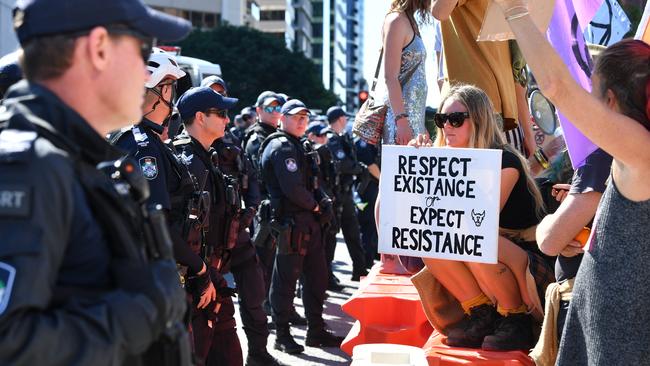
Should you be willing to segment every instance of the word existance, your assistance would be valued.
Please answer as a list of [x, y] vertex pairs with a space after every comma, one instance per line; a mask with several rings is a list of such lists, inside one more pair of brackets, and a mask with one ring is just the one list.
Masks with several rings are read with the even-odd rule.
[[424, 156], [410, 156], [398, 155], [398, 174], [394, 175], [393, 188], [394, 192], [400, 192], [441, 196], [476, 198], [475, 193], [476, 181], [463, 179], [468, 173], [468, 165], [472, 160], [469, 158]]

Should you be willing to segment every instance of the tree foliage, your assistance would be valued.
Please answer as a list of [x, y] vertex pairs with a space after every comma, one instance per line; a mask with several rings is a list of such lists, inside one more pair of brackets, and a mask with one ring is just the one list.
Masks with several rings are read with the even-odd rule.
[[194, 30], [181, 44], [183, 55], [207, 60], [221, 66], [224, 80], [228, 83], [229, 95], [240, 99], [240, 106], [253, 105], [261, 91], [272, 90], [302, 100], [309, 108], [325, 110], [338, 102], [336, 95], [324, 88], [321, 75], [317, 66], [300, 52], [291, 51], [286, 48], [284, 40], [251, 28], [224, 25], [208, 31]]

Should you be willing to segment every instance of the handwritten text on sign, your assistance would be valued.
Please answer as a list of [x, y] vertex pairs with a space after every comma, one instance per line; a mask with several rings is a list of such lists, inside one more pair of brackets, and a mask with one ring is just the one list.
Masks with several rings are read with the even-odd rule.
[[387, 145], [382, 148], [382, 167], [380, 185], [380, 197], [379, 249], [380, 253], [487, 263], [497, 263], [501, 159], [501, 150], [442, 148], [419, 148]]

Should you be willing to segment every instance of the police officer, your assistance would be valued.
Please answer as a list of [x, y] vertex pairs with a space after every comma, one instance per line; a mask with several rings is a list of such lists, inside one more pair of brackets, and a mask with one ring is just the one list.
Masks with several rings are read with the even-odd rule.
[[16, 51], [0, 58], [0, 100], [2, 100], [4, 96], [9, 87], [18, 82], [22, 77], [22, 72], [18, 60], [18, 51]]
[[237, 192], [236, 199], [229, 202], [227, 209], [229, 216], [228, 227], [232, 233], [236, 227], [237, 231], [236, 241], [233, 245], [229, 267], [234, 277], [238, 291], [240, 311], [244, 330], [248, 340], [248, 354], [245, 365], [252, 366], [256, 365], [265, 366], [281, 365], [267, 351], [267, 339], [269, 334], [266, 314], [263, 308], [263, 303], [266, 297], [263, 272], [258, 260], [255, 248], [252, 242], [249, 228], [256, 213], [261, 200], [259, 182], [250, 162], [244, 154], [237, 139], [231, 134], [226, 133], [223, 137], [218, 138], [212, 145], [218, 154], [218, 165], [221, 172], [225, 175], [230, 189]]
[[375, 259], [378, 259], [378, 237], [375, 219], [375, 206], [379, 190], [380, 163], [379, 152], [377, 147], [368, 143], [357, 137], [354, 140], [358, 160], [366, 165], [370, 174], [366, 182], [358, 182], [355, 188], [361, 201], [357, 206], [359, 212], [358, 217], [365, 254], [367, 268], [371, 267]]
[[[335, 200], [335, 191], [339, 189], [340, 181], [340, 175], [338, 171], [338, 161], [332, 158], [332, 154], [328, 148], [327, 143], [329, 139], [328, 134], [333, 133], [328, 125], [322, 121], [313, 121], [308, 126], [306, 131], [307, 137], [319, 155], [320, 161], [320, 170], [322, 181], [321, 185], [327, 195]], [[335, 217], [329, 224], [323, 227], [323, 238], [328, 269], [328, 289], [334, 291], [341, 291], [343, 287], [333, 273], [332, 263], [334, 258], [337, 239], [336, 237], [340, 228], [338, 221]]]
[[234, 124], [228, 131], [240, 141], [242, 141], [245, 135], [246, 131], [254, 122], [256, 118], [256, 114], [254, 110], [250, 107], [245, 107], [235, 119]]
[[305, 345], [319, 347], [339, 347], [342, 339], [326, 331], [322, 313], [327, 281], [327, 271], [321, 234], [321, 223], [329, 221], [333, 215], [331, 201], [318, 185], [318, 168], [309, 143], [304, 146], [299, 139], [305, 132], [309, 118], [309, 111], [301, 101], [293, 99], [282, 106], [282, 128], [267, 138], [262, 147], [261, 161], [262, 177], [268, 191], [273, 211], [273, 224], [277, 245], [277, 255], [273, 271], [270, 295], [273, 316], [276, 326], [276, 337], [275, 348], [290, 354], [301, 353], [305, 348], [296, 343], [290, 333], [289, 321], [295, 290], [296, 282], [302, 273], [304, 281], [302, 295], [308, 326]]
[[149, 184], [151, 194], [147, 202], [152, 205], [160, 205], [166, 214], [174, 250], [174, 256], [179, 263], [187, 268], [187, 274], [193, 279], [191, 288], [196, 292], [192, 295], [200, 298], [197, 305], [200, 310], [216, 299], [216, 292], [209, 275], [207, 266], [197, 250], [193, 251], [188, 240], [192, 235], [191, 230], [195, 225], [189, 221], [188, 205], [193, 196], [200, 194], [198, 184], [187, 168], [174, 154], [171, 148], [161, 141], [168, 127], [173, 108], [173, 101], [175, 82], [186, 74], [177, 64], [174, 56], [156, 48], [148, 59], [147, 70], [151, 73], [146, 85], [145, 101], [142, 108], [143, 114], [141, 122], [114, 136], [115, 146], [124, 150], [136, 160]]
[[[259, 95], [255, 104], [256, 110], [258, 117], [258, 121], [247, 130], [242, 141], [242, 147], [247, 158], [251, 161], [254, 170], [257, 176], [261, 178], [259, 162], [260, 148], [261, 145], [267, 137], [276, 131], [281, 115], [280, 110], [284, 100], [275, 93], [271, 91], [265, 91]], [[254, 226], [255, 233], [255, 242], [257, 251], [264, 274], [265, 292], [268, 295], [273, 267], [275, 250], [274, 242], [270, 234], [265, 228], [266, 222], [258, 222], [266, 219], [262, 217]], [[263, 202], [259, 212], [261, 217], [267, 210], [268, 202]], [[267, 193], [263, 184], [262, 187], [262, 199], [267, 199]], [[270, 310], [269, 302], [265, 300], [265, 307]]]
[[328, 142], [328, 147], [332, 153], [332, 157], [339, 162], [339, 169], [341, 176], [340, 188], [336, 193], [336, 208], [339, 213], [342, 232], [353, 264], [352, 281], [359, 281], [360, 277], [367, 275], [365, 256], [361, 243], [361, 235], [354, 202], [352, 188], [356, 174], [360, 176], [367, 173], [367, 167], [357, 160], [353, 144], [345, 131], [347, 120], [346, 114], [341, 107], [334, 106], [328, 109], [327, 118], [333, 133]]
[[225, 81], [221, 77], [214, 75], [206, 77], [201, 82], [200, 86], [204, 87], [208, 87], [210, 88], [219, 94], [226, 97], [228, 96], [228, 89]]
[[243, 365], [241, 345], [236, 333], [233, 301], [227, 294], [230, 290], [220, 273], [231, 257], [231, 252], [226, 239], [228, 235], [228, 217], [226, 216], [227, 202], [231, 198], [227, 191], [226, 178], [215, 164], [217, 154], [211, 146], [214, 141], [224, 135], [225, 127], [229, 121], [227, 111], [237, 103], [237, 99], [224, 97], [207, 87], [190, 88], [179, 98], [177, 106], [185, 127], [185, 132], [175, 138], [174, 144], [191, 171], [210, 193], [211, 201], [208, 230], [206, 241], [212, 252], [211, 275], [217, 287], [218, 302], [212, 302], [204, 311], [196, 312], [192, 315], [192, 328], [195, 346], [195, 352], [201, 364], [212, 365]]
[[[191, 30], [188, 22], [155, 11], [134, 0], [93, 1], [87, 0], [18, 0], [14, 15], [14, 25], [24, 53], [21, 64], [26, 80], [15, 85], [6, 97], [0, 122], [0, 228], [2, 238], [0, 259], [0, 361], [14, 365], [90, 365], [141, 364], [143, 352], [165, 333], [167, 339], [176, 338], [183, 329], [180, 321], [185, 311], [185, 296], [180, 286], [165, 225], [160, 220], [160, 211], [153, 209], [145, 213], [138, 204], [147, 194], [147, 184], [132, 163], [119, 159], [121, 154], [102, 138], [110, 131], [123, 127], [126, 121], [139, 119], [145, 78], [144, 65], [150, 52], [152, 36], [167, 40], [180, 40]], [[176, 364], [188, 364], [189, 354], [170, 361]], [[141, 221], [147, 223], [143, 228], [133, 223]], [[119, 190], [114, 184], [114, 179], [120, 179]]]

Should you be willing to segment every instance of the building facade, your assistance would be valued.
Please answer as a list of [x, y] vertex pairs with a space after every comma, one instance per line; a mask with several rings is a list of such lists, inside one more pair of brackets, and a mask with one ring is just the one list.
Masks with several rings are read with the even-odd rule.
[[321, 67], [325, 87], [337, 95], [348, 112], [352, 112], [359, 107], [358, 94], [361, 88], [365, 87], [362, 73], [363, 63], [363, 24], [364, 2], [360, 0], [312, 0], [313, 15], [313, 35], [312, 52], [314, 62]]
[[271, 34], [283, 39], [288, 49], [294, 50], [302, 53], [306, 56], [312, 58], [312, 24], [313, 18], [311, 0], [257, 0], [260, 7], [260, 20], [256, 28], [263, 32]]
[[145, 0], [144, 2], [154, 8], [165, 12], [169, 14], [181, 17], [191, 21], [193, 26], [200, 29], [210, 29], [226, 23], [237, 26], [242, 26], [257, 27], [259, 22], [259, 9], [258, 0]]

